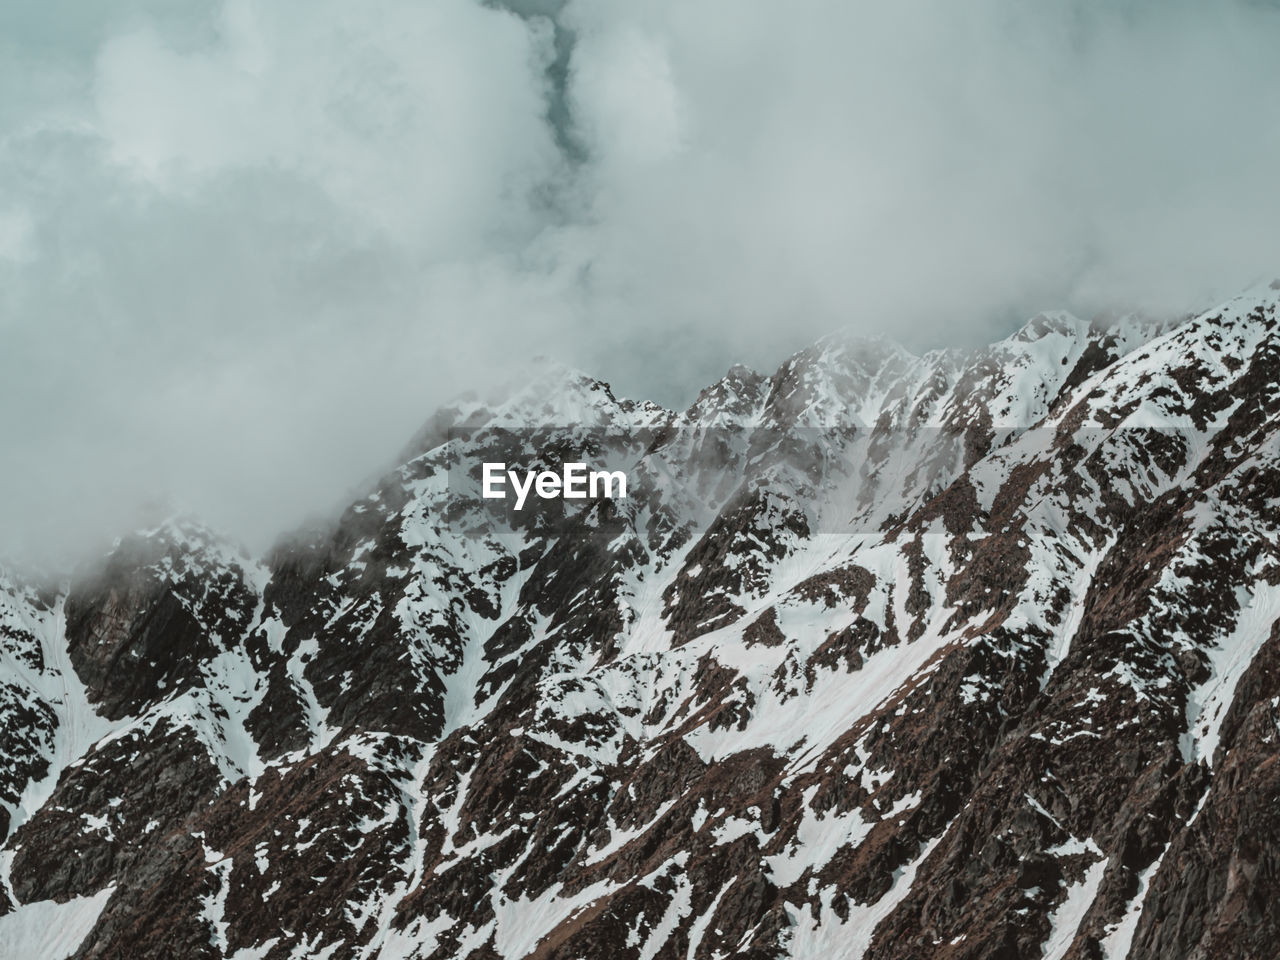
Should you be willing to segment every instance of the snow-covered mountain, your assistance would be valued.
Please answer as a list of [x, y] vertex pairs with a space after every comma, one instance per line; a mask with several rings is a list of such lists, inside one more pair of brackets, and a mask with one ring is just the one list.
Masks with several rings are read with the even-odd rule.
[[[1274, 957], [1280, 934], [1280, 289], [1277, 282], [1173, 326], [1128, 318], [1105, 328], [1051, 313], [987, 349], [912, 355], [888, 343], [835, 335], [794, 356], [770, 377], [737, 366], [683, 412], [617, 399], [606, 384], [555, 366], [501, 403], [464, 402], [435, 414], [396, 466], [327, 528], [301, 531], [256, 560], [187, 519], [122, 538], [110, 556], [60, 585], [0, 573], [0, 957], [468, 958], [1143, 958]], [[626, 500], [544, 500], [519, 513], [478, 497], [480, 463], [554, 467], [568, 459], [603, 463], [630, 476]]]

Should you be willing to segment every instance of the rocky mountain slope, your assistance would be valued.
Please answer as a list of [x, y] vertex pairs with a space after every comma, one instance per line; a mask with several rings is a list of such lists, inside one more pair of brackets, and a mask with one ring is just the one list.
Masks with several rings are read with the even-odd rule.
[[[1040, 316], [989, 349], [911, 355], [889, 344], [834, 336], [793, 357], [770, 377], [737, 367], [682, 413], [617, 399], [603, 382], [555, 368], [500, 404], [462, 403], [434, 416], [389, 473], [326, 529], [301, 531], [256, 560], [189, 520], [124, 537], [108, 558], [58, 585], [0, 573], [0, 957], [106, 958], [797, 958], [1272, 958], [1280, 937], [1280, 287], [1280, 283], [1173, 326], [1128, 319], [1104, 330], [1063, 314]], [[627, 499], [538, 502], [517, 513], [478, 496], [481, 462], [553, 467], [571, 459], [627, 470]]]

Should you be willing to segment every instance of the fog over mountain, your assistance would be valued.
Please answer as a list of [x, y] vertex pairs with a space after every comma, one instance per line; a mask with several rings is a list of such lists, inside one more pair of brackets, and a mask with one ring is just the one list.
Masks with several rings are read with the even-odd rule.
[[341, 502], [447, 397], [499, 381], [533, 352], [549, 355], [608, 380], [618, 392], [679, 407], [736, 361], [767, 369], [833, 328], [888, 334], [913, 349], [997, 340], [1041, 308], [1144, 310], [1161, 316], [1196, 311], [1276, 272], [1279, 261], [1280, 11], [1274, 3], [1206, 2], [887, 4], [810, 0], [779, 6], [712, 0], [475, 3], [470, 0], [123, 2], [108, 5], [14, 0], [0, 7], [0, 487], [0, 552], [50, 556], [82, 550], [174, 498], [257, 549], [308, 514]]
[[[603, 381], [552, 363], [503, 400], [450, 403], [404, 444], [399, 459], [323, 529], [300, 529], [257, 558], [197, 522], [177, 517], [125, 536], [102, 562], [54, 585], [0, 566], [0, 956], [46, 960], [1209, 960], [1273, 960], [1280, 927], [1280, 393], [1280, 281], [1272, 281], [1175, 325], [1128, 318], [1105, 330], [1062, 312], [1040, 315], [997, 343], [916, 356], [886, 341], [832, 334], [798, 351], [767, 375], [736, 366], [680, 411], [621, 398]], [[541, 469], [531, 502], [480, 497], [481, 463]], [[569, 476], [585, 460], [629, 478], [627, 494], [569, 497]]]

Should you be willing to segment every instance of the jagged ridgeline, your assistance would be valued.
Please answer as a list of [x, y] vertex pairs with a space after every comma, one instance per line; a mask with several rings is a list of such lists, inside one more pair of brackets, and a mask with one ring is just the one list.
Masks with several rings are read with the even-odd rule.
[[[500, 404], [461, 403], [433, 417], [384, 477], [327, 528], [302, 531], [255, 560], [193, 522], [176, 521], [122, 539], [111, 555], [60, 586], [0, 577], [0, 957], [654, 960], [669, 958], [1274, 958], [1280, 931], [1280, 289], [1261, 287], [1178, 325], [1127, 319], [1105, 328], [1047, 314], [988, 349], [912, 355], [889, 344], [834, 336], [794, 356], [770, 377], [737, 367], [682, 412], [617, 399], [603, 382], [555, 368]], [[539, 501], [521, 512], [478, 495], [484, 461], [552, 471], [574, 460], [626, 472], [626, 498]]]

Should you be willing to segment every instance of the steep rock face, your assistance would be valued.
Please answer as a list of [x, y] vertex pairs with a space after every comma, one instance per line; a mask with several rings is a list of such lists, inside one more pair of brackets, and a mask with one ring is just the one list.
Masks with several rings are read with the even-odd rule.
[[48, 754], [53, 747], [58, 718], [46, 697], [48, 686], [39, 682], [46, 674], [45, 650], [39, 636], [54, 618], [53, 602], [33, 585], [0, 568], [0, 836], [8, 836], [13, 815], [18, 807], [27, 784], [42, 779], [49, 770]]
[[16, 831], [8, 847], [14, 851], [10, 876], [11, 889], [23, 901], [50, 899], [60, 901], [90, 894], [128, 877], [136, 868], [137, 860], [153, 854], [170, 837], [188, 832], [188, 820], [194, 812], [211, 801], [221, 784], [217, 769], [189, 729], [175, 728], [163, 720], [151, 731], [134, 730], [96, 745], [81, 761], [63, 771], [47, 803]]
[[1200, 808], [1193, 812], [1187, 828], [1170, 838], [1149, 881], [1146, 910], [1137, 918], [1132, 957], [1266, 957], [1274, 953], [1275, 943], [1268, 918], [1280, 889], [1280, 857], [1273, 840], [1280, 835], [1280, 662], [1280, 623], [1277, 619], [1261, 649], [1239, 679], [1236, 697], [1223, 721], [1214, 761], [1218, 769]]
[[241, 639], [256, 612], [257, 592], [246, 579], [245, 563], [215, 543], [206, 532], [192, 525], [175, 525], [150, 534], [127, 538], [117, 545], [104, 565], [71, 585], [65, 607], [67, 648], [76, 671], [103, 715], [113, 720], [135, 712], [166, 692], [200, 684], [199, 666]]
[[[1262, 288], [1174, 326], [1129, 318], [1109, 328], [1047, 313], [989, 349], [912, 355], [886, 342], [833, 335], [764, 376], [738, 366], [679, 413], [616, 398], [604, 383], [554, 366], [501, 403], [459, 402], [424, 425], [396, 466], [328, 526], [285, 537], [261, 566], [191, 524], [170, 524], [123, 541], [101, 567], [59, 591], [0, 580], [2, 810], [12, 819], [0, 865], [0, 931], [39, 955], [33, 911], [62, 910], [82, 957], [676, 958], [1270, 957], [1276, 939], [1280, 718], [1280, 291]], [[494, 504], [478, 495], [481, 462], [553, 470], [573, 460], [627, 472], [627, 499]]]

